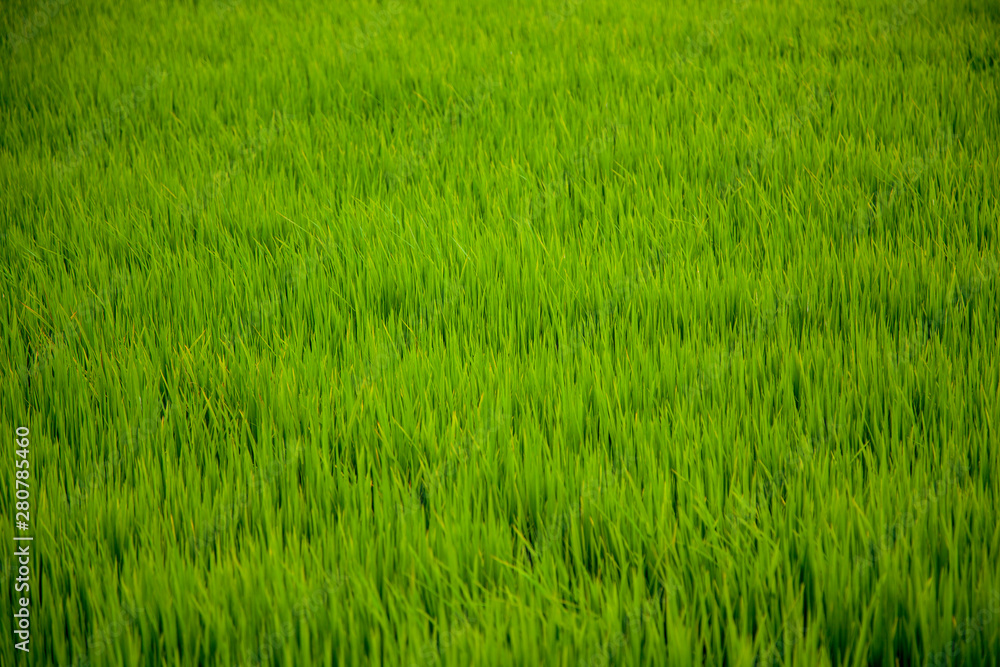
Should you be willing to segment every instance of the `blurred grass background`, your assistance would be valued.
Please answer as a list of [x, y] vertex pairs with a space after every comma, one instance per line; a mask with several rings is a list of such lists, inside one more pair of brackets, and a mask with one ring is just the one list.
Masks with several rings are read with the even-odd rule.
[[[995, 665], [1000, 648], [998, 482], [998, 21], [996, 2], [718, 2], [662, 4], [590, 0], [497, 3], [113, 2], [6, 2], [0, 12], [0, 219], [3, 229], [1, 423], [32, 429], [32, 654], [0, 642], [2, 664], [673, 665]], [[13, 532], [13, 463], [0, 488], [7, 544]], [[13, 558], [4, 557], [5, 607], [15, 603]]]

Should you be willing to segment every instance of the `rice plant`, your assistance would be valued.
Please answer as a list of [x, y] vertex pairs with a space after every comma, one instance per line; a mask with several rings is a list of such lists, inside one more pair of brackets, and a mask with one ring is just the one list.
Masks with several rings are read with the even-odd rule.
[[[316, 2], [309, 0], [116, 3], [105, 0], [15, 0], [0, 7], [0, 223], [2, 231], [0, 422], [8, 438], [0, 490], [4, 522], [2, 665], [728, 665], [984, 665], [1000, 663], [1000, 437], [998, 5], [992, 0], [610, 2], [605, 0]], [[17, 470], [29, 470], [30, 520], [19, 529]], [[30, 652], [19, 647], [21, 597], [30, 599]], [[29, 576], [14, 554], [32, 536]]]

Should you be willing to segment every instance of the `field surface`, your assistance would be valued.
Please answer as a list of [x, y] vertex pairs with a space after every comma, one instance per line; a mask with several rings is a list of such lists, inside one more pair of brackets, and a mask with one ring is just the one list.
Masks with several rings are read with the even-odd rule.
[[[843, 666], [986, 665], [1000, 662], [1000, 99], [1000, 7], [995, 0], [637, 2], [622, 0], [340, 2], [13, 0], [0, 7], [0, 427], [1, 665], [285, 665], [582, 665]], [[30, 653], [15, 648], [20, 597], [30, 599]], [[16, 592], [22, 545], [30, 544], [29, 592]]]

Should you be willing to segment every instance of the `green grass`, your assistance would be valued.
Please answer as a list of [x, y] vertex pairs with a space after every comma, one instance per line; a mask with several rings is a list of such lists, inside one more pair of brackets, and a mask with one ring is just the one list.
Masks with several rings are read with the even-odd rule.
[[[998, 6], [994, 1], [634, 3], [620, 1], [321, 3], [306, 0], [149, 3], [18, 0], [0, 8], [0, 224], [4, 230], [0, 423], [6, 436], [0, 488], [5, 550], [1, 665], [684, 665], [987, 665], [1000, 656], [1000, 380]], [[31, 429], [31, 654], [14, 650], [14, 428]]]

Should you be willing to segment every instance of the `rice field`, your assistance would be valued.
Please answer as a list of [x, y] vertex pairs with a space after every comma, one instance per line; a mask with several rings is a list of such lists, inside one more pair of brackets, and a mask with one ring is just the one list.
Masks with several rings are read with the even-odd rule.
[[715, 0], [662, 3], [605, 0], [316, 2], [312, 0], [117, 3], [104, 0], [11, 0], [0, 7], [0, 293], [0, 425], [5, 435], [0, 489], [3, 601], [0, 665], [354, 665], [952, 666], [1000, 664], [1000, 221], [1000, 7], [995, 0]]

